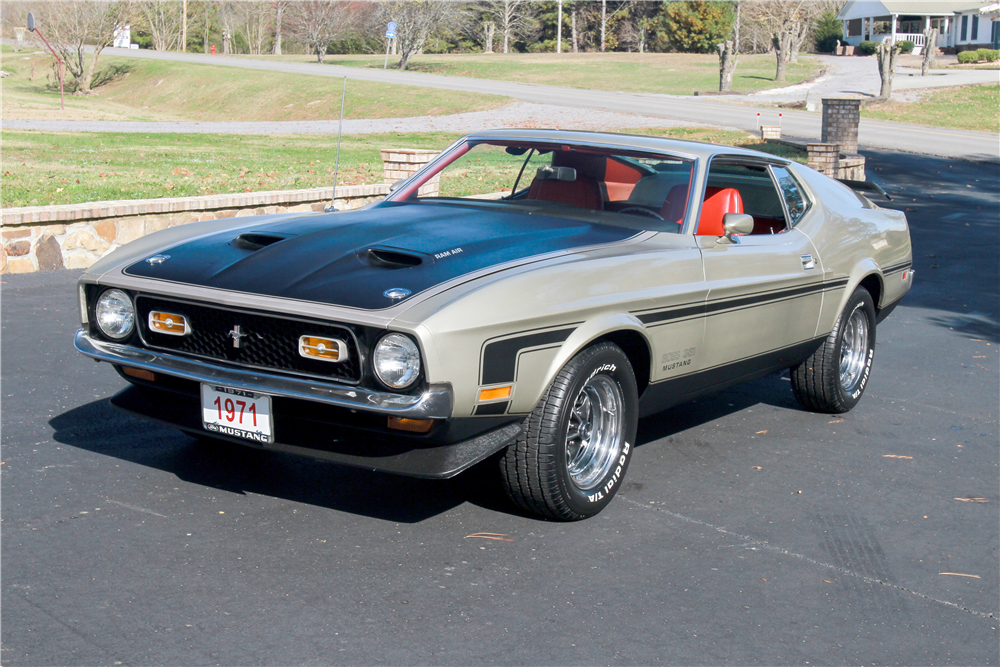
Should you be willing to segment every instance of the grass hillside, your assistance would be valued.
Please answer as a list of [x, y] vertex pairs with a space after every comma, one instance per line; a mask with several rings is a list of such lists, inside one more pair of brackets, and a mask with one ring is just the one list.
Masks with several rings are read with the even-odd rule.
[[[715, 54], [607, 53], [566, 53], [558, 55], [549, 54], [465, 54], [419, 55], [410, 60], [408, 71], [454, 76], [610, 91], [690, 95], [696, 91], [705, 92], [717, 91], [719, 83], [719, 60]], [[738, 92], [749, 92], [795, 84], [816, 75], [820, 68], [818, 61], [802, 55], [797, 63], [789, 64], [786, 83], [774, 83], [775, 63], [774, 55], [742, 55], [734, 76], [733, 89]], [[382, 69], [385, 56], [330, 55], [325, 60], [326, 64]], [[309, 56], [282, 56], [286, 60], [309, 61]]]
[[[106, 133], [60, 133], [2, 130], [0, 206], [7, 207], [78, 203], [92, 201], [186, 196], [332, 186], [336, 135], [243, 135]], [[393, 146], [442, 150], [459, 137], [452, 133], [398, 133], [343, 136], [339, 176], [340, 184], [368, 184], [382, 182], [381, 148]], [[672, 128], [660, 130], [640, 129], [634, 133], [735, 145], [782, 154], [793, 159], [801, 157], [783, 145], [765, 144], [747, 133], [728, 130], [689, 128]], [[497, 183], [497, 190], [509, 183]]]
[[[0, 111], [5, 119], [55, 120], [220, 121], [292, 121], [337, 119], [340, 111], [342, 79], [133, 58], [105, 57], [98, 62], [104, 74], [103, 82], [88, 96], [66, 95], [66, 111], [60, 112], [58, 80], [51, 55], [15, 53], [5, 46], [0, 64], [12, 76], [0, 80]], [[385, 118], [451, 114], [496, 108], [512, 102], [506, 97], [359, 81], [347, 82], [346, 118]]]

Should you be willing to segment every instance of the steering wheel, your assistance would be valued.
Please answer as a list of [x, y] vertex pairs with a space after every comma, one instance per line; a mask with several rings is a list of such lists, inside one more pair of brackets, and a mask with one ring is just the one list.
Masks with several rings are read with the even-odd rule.
[[655, 212], [646, 208], [637, 206], [622, 208], [617, 212], [622, 213], [637, 214], [654, 218], [661, 221], [666, 221], [662, 216]]

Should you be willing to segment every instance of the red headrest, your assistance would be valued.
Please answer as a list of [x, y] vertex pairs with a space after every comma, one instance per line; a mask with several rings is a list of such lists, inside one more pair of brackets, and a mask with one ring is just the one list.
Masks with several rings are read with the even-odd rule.
[[733, 188], [724, 188], [710, 187], [706, 189], [704, 202], [702, 206], [697, 235], [724, 236], [723, 218], [726, 213], [744, 213], [742, 200], [739, 191]]

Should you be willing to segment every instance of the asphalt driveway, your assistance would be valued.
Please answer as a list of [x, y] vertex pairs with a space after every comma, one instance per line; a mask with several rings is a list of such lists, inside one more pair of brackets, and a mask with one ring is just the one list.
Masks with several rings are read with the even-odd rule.
[[108, 366], [88, 361], [71, 349], [77, 321], [74, 271], [4, 276], [2, 282], [2, 631], [0, 659], [4, 665], [419, 664], [804, 664], [997, 665], [998, 623], [1000, 328], [1000, 179], [997, 166], [870, 151], [869, 173], [892, 193], [911, 221], [917, 286], [879, 330], [875, 367], [866, 397], [853, 412], [835, 417], [804, 412], [793, 401], [786, 376], [775, 375], [641, 421], [637, 449], [621, 493], [606, 511], [589, 521], [563, 525], [520, 515], [502, 496], [488, 463], [448, 482], [430, 482], [369, 473], [233, 446], [207, 444], [114, 411], [106, 399], [124, 385]]

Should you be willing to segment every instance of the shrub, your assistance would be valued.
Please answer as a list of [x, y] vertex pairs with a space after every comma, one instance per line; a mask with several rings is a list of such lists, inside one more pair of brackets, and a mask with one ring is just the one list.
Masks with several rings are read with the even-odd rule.
[[858, 46], [858, 50], [862, 55], [869, 56], [875, 54], [878, 46], [878, 42], [870, 40], [863, 40]]
[[1000, 59], [1000, 51], [983, 48], [976, 51], [977, 57], [977, 61], [982, 62], [994, 62]]
[[959, 64], [967, 64], [977, 62], [978, 59], [978, 55], [976, 51], [962, 51], [957, 54]]
[[903, 40], [897, 43], [901, 54], [911, 54], [915, 47], [915, 43], [910, 40]]
[[814, 37], [817, 51], [825, 53], [830, 53], [834, 52], [838, 42], [842, 37], [843, 34], [841, 22], [836, 19], [837, 13], [831, 10], [827, 10], [816, 22], [814, 29]]

